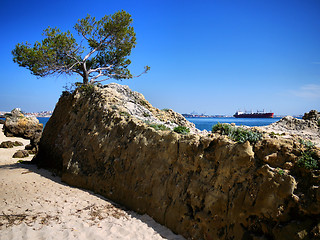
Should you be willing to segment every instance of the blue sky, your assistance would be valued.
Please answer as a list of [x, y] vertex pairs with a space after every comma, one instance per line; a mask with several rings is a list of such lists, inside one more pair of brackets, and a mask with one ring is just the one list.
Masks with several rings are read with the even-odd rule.
[[31, 1], [1, 0], [0, 17], [1, 36], [0, 41], [0, 62], [1, 70], [0, 110], [9, 111], [15, 107], [19, 107], [28, 112], [32, 111], [53, 110], [66, 83], [82, 80], [78, 77], [49, 77], [38, 79], [27, 70], [13, 63], [11, 52], [16, 44], [27, 41], [33, 43], [42, 39], [42, 31], [49, 26], [59, 28], [63, 31], [72, 30], [77, 20], [89, 14], [99, 19], [122, 9], [130, 13], [137, 36], [137, 44], [130, 57], [132, 63], [129, 68], [134, 74], [139, 74], [145, 65], [150, 65], [151, 71], [142, 77], [120, 82], [141, 93], [157, 108], [170, 108], [181, 113], [196, 112], [210, 114], [226, 114], [231, 115], [237, 110], [270, 110], [278, 115], [298, 115], [313, 109], [320, 111], [320, 0], [314, 0], [205, 0], [191, 1], [187, 0], [137, 1], [110, 1], [106, 0], [84, 1]]

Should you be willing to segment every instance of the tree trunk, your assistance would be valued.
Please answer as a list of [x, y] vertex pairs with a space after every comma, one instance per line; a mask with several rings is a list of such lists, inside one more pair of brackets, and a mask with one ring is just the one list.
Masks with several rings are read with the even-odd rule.
[[84, 61], [83, 66], [83, 70], [82, 68], [83, 72], [83, 84], [87, 85], [89, 82], [89, 76], [88, 72], [86, 68], [86, 64]]
[[88, 76], [89, 75], [84, 75], [83, 78], [83, 84], [86, 85], [87, 85], [89, 81]]

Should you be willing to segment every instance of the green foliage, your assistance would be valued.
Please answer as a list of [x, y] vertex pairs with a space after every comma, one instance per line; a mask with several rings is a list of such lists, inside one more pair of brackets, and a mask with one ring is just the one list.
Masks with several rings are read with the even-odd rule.
[[177, 127], [176, 127], [173, 129], [174, 131], [175, 132], [185, 135], [190, 133], [190, 129], [184, 126], [179, 126]]
[[92, 84], [83, 84], [81, 83], [78, 87], [78, 89], [82, 92], [89, 94], [91, 94], [94, 90], [94, 85]]
[[317, 169], [318, 167], [318, 161], [313, 157], [314, 153], [315, 152], [309, 151], [304, 151], [303, 150], [302, 155], [297, 162], [299, 167], [302, 167], [306, 169]]
[[148, 125], [156, 130], [162, 130], [160, 131], [171, 130], [169, 128], [164, 125], [160, 124], [150, 124]]
[[63, 73], [70, 74], [73, 72], [67, 67], [72, 65], [74, 61], [73, 59], [78, 57], [74, 50], [78, 47], [76, 42], [73, 36], [70, 32], [62, 33], [58, 28], [51, 28], [49, 27], [43, 31], [44, 38], [41, 43], [37, 42], [31, 47], [30, 43], [21, 44], [17, 44], [15, 48], [12, 52], [13, 56], [13, 61], [17, 63], [20, 67], [25, 67], [30, 70], [33, 75], [37, 76], [42, 77], [56, 73], [59, 74]]
[[226, 135], [231, 139], [237, 142], [242, 143], [248, 141], [252, 143], [259, 141], [262, 137], [262, 134], [258, 132], [242, 128], [243, 127], [237, 127], [226, 124], [217, 123], [217, 124], [212, 127], [212, 132], [216, 132], [222, 134], [222, 135]]
[[111, 106], [112, 110], [118, 110], [118, 107], [115, 105], [113, 105]]
[[315, 145], [315, 144], [308, 140], [309, 141], [302, 140], [304, 139], [299, 139], [299, 142], [306, 148], [301, 152], [301, 156], [297, 162], [298, 166], [303, 168], [312, 170], [314, 169], [318, 169], [319, 166], [318, 163], [317, 157], [313, 149]]
[[132, 116], [127, 112], [123, 112], [125, 111], [119, 113], [121, 114], [119, 115], [129, 117]]
[[144, 112], [143, 115], [145, 117], [150, 117], [150, 114], [146, 112]]
[[147, 106], [148, 105], [146, 101], [144, 100], [140, 100], [140, 102], [139, 103], [143, 106]]
[[284, 175], [285, 171], [284, 173], [284, 170], [278, 167], [276, 168], [277, 172], [281, 175]]
[[316, 145], [314, 143], [309, 140], [306, 140], [306, 141], [302, 139], [299, 139], [300, 144], [304, 145], [308, 150], [310, 150]]
[[[97, 20], [89, 15], [83, 19], [79, 19], [74, 28], [81, 37], [85, 40], [83, 45], [81, 41], [79, 44], [70, 32], [62, 32], [57, 28], [48, 28], [43, 31], [44, 38], [41, 42], [37, 42], [32, 46], [28, 43], [19, 43], [12, 52], [14, 61], [20, 66], [29, 69], [31, 73], [39, 77], [43, 77], [54, 74], [79, 74], [83, 79], [84, 84], [99, 82], [113, 78], [117, 80], [132, 78], [133, 76], [127, 68], [131, 62], [128, 58], [136, 44], [136, 35], [132, 26], [132, 20], [131, 15], [124, 11], [119, 11], [111, 15], [104, 16], [101, 20]], [[151, 69], [146, 65], [144, 73]], [[97, 79], [104, 76], [106, 78], [98, 81]]]
[[167, 112], [171, 109], [165, 108], [163, 109], [161, 110]]
[[278, 133], [271, 132], [270, 134], [269, 132], [269, 136], [271, 137], [282, 136], [286, 134], [284, 133], [280, 133], [282, 134]]

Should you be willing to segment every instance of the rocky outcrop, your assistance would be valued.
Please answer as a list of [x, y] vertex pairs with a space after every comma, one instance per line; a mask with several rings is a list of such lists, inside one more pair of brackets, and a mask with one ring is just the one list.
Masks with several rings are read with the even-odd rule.
[[315, 121], [313, 122], [318, 122], [320, 118], [320, 114], [319, 112], [315, 110], [311, 110], [310, 112], [304, 114], [304, 117], [303, 115], [302, 119], [306, 120]]
[[[110, 84], [102, 88], [96, 87], [92, 90], [77, 90], [72, 94], [61, 96], [52, 116], [46, 125], [39, 146], [39, 152], [34, 160], [40, 166], [54, 169], [59, 171], [64, 181], [71, 185], [89, 189], [142, 214], [146, 213], [157, 221], [189, 239], [314, 239], [320, 235], [320, 192], [319, 149], [312, 147], [312, 157], [318, 165], [312, 170], [299, 164], [305, 153], [311, 149], [293, 139], [273, 138], [266, 134], [262, 140], [251, 144], [247, 142], [240, 144], [218, 134], [198, 134], [196, 129], [178, 114], [171, 111], [162, 111], [154, 108], [139, 94], [132, 91], [126, 87], [116, 84]], [[191, 128], [191, 133], [187, 135], [179, 134], [171, 130], [175, 125], [183, 125]], [[163, 131], [155, 129], [153, 122], [167, 126]]]
[[35, 117], [26, 117], [21, 113], [20, 109], [15, 108], [17, 109], [12, 110], [11, 114], [6, 116], [6, 119], [3, 127], [4, 133], [7, 137], [20, 137], [28, 139], [30, 139], [30, 144], [25, 148], [31, 153], [36, 153], [38, 150], [38, 146], [42, 133], [43, 125], [39, 123], [39, 120]]
[[273, 132], [278, 134], [282, 134], [289, 138], [294, 138], [298, 137], [309, 140], [315, 143], [320, 148], [320, 127], [318, 123], [315, 119], [314, 110], [304, 115], [304, 119], [298, 119], [291, 116], [287, 116], [274, 123], [264, 127], [260, 127], [260, 129], [269, 132]]

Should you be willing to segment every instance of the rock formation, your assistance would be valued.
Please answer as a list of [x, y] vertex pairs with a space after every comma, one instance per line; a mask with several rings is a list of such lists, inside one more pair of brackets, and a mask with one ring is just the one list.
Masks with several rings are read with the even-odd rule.
[[260, 129], [268, 132], [272, 132], [285, 135], [289, 138], [294, 138], [298, 136], [302, 138], [307, 139], [314, 142], [320, 148], [320, 126], [318, 122], [319, 119], [316, 117], [320, 115], [317, 111], [313, 110], [304, 115], [303, 119], [298, 119], [291, 116], [287, 116], [274, 123], [264, 127], [260, 127]]
[[[141, 94], [131, 91], [128, 87], [115, 84], [110, 84], [100, 88], [76, 90], [73, 94], [65, 94], [60, 99], [51, 118], [46, 125], [39, 146], [39, 152], [34, 160], [39, 166], [57, 170], [62, 176], [62, 180], [71, 185], [89, 189], [142, 214], [146, 213], [157, 221], [189, 239], [315, 239], [320, 237], [320, 192], [319, 149], [305, 145], [292, 139], [274, 138], [265, 133], [262, 140], [251, 144], [247, 142], [240, 144], [218, 134], [205, 134], [198, 131], [180, 115], [170, 110], [162, 111], [151, 106]], [[317, 165], [313, 168], [303, 167], [300, 163], [308, 152]], [[186, 135], [179, 134], [171, 130], [178, 125], [185, 126], [191, 129], [191, 133]], [[154, 125], [166, 125], [165, 131], [156, 130]]]
[[311, 110], [310, 112], [304, 114], [304, 117], [303, 115], [302, 119], [307, 120], [313, 121], [318, 123], [318, 122], [320, 118], [320, 114], [319, 112], [315, 110]]
[[23, 146], [23, 143], [22, 143], [18, 141], [13, 142], [11, 141], [4, 141], [0, 144], [0, 148], [13, 148], [15, 146]]
[[29, 156], [29, 154], [27, 150], [20, 150], [16, 151], [12, 157], [15, 158], [24, 158]]
[[38, 145], [41, 137], [43, 126], [36, 117], [26, 117], [21, 113], [20, 109], [15, 108], [17, 109], [12, 110], [11, 115], [7, 116], [3, 127], [4, 131], [4, 134], [8, 137], [14, 136], [16, 137], [20, 137], [28, 139], [30, 139], [30, 145], [26, 146], [26, 148], [29, 152], [35, 154], [38, 150]]

